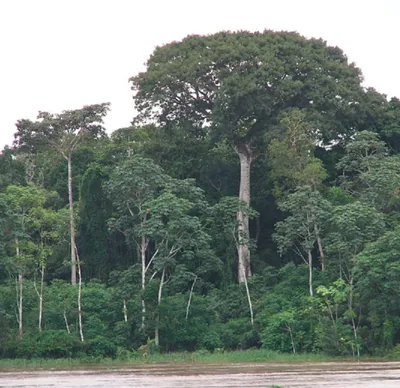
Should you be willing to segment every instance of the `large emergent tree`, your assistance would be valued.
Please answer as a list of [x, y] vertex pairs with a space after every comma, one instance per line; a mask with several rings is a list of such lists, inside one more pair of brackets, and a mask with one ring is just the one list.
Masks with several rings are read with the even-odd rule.
[[[131, 78], [134, 100], [138, 114], [135, 120], [139, 123], [155, 122], [163, 126], [173, 123], [191, 131], [188, 136], [209, 136], [215, 141], [223, 140], [232, 146], [240, 160], [240, 178], [239, 199], [250, 205], [250, 170], [252, 162], [266, 149], [265, 142], [274, 137], [281, 115], [286, 110], [296, 108], [304, 112], [307, 120], [313, 127], [315, 137], [327, 142], [338, 139], [338, 135], [352, 131], [356, 125], [355, 116], [364, 97], [364, 91], [360, 85], [362, 78], [360, 71], [354, 64], [349, 64], [347, 58], [339, 48], [327, 46], [325, 41], [318, 39], [307, 39], [296, 33], [265, 31], [261, 33], [240, 32], [222, 32], [208, 36], [189, 36], [180, 42], [174, 42], [157, 48], [148, 60], [146, 70]], [[238, 278], [241, 283], [251, 275], [249, 241], [249, 217], [239, 207], [237, 215], [238, 225]]]
[[25, 151], [35, 152], [43, 145], [49, 146], [53, 148], [62, 155], [68, 164], [68, 187], [70, 219], [71, 271], [71, 283], [76, 285], [76, 269], [77, 259], [76, 230], [74, 216], [74, 205], [72, 185], [72, 155], [78, 144], [84, 135], [95, 137], [99, 137], [104, 135], [103, 120], [109, 109], [109, 103], [102, 103], [93, 105], [85, 106], [81, 109], [64, 111], [58, 114], [53, 114], [46, 112], [39, 112], [36, 122], [25, 119], [19, 120], [16, 125], [16, 129], [14, 145]]

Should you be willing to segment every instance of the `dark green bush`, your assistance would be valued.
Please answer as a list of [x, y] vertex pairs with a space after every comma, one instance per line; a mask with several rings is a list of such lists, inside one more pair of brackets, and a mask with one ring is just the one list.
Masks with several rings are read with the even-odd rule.
[[252, 326], [249, 318], [240, 318], [238, 319], [233, 319], [224, 324], [221, 324], [219, 327], [221, 342], [224, 349], [234, 350], [239, 349], [244, 349], [252, 347], [257, 347], [261, 346], [259, 332]]
[[87, 355], [94, 357], [109, 357], [114, 359], [117, 354], [117, 346], [113, 342], [106, 338], [102, 336], [98, 336], [88, 341], [87, 348]]
[[69, 357], [73, 357], [79, 350], [81, 346], [80, 342], [73, 336], [69, 334], [64, 330], [48, 330], [44, 331], [38, 335], [37, 340], [35, 354], [36, 357], [55, 358]]

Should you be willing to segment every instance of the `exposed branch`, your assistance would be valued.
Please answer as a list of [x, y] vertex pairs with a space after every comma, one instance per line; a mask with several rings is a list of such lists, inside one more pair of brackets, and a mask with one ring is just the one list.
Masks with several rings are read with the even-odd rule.
[[191, 301], [195, 284], [197, 280], [198, 276], [196, 275], [191, 287], [190, 291], [189, 298], [186, 310], [186, 315], [185, 319], [188, 320], [190, 305], [191, 305]]

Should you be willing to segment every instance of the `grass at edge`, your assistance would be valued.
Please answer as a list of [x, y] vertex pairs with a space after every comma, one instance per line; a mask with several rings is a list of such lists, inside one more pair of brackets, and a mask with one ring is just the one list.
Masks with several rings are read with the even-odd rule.
[[31, 370], [48, 370], [91, 369], [126, 368], [149, 364], [180, 364], [184, 363], [203, 364], [256, 363], [266, 363], [270, 362], [279, 363], [329, 362], [341, 362], [345, 361], [349, 362], [362, 361], [390, 361], [386, 358], [380, 358], [362, 357], [358, 359], [351, 357], [332, 357], [321, 354], [283, 354], [263, 349], [256, 349], [252, 350], [236, 351], [218, 353], [210, 353], [205, 351], [189, 352], [184, 352], [153, 354], [146, 357], [135, 356], [128, 359], [92, 358], [72, 359], [63, 358], [59, 359], [0, 359], [0, 371]]

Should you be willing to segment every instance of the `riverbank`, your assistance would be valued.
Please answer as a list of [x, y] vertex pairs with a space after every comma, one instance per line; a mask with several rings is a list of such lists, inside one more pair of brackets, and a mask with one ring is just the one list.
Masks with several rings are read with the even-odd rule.
[[365, 356], [358, 359], [353, 357], [332, 357], [321, 354], [282, 354], [263, 349], [211, 353], [206, 351], [167, 353], [157, 353], [146, 355], [140, 355], [136, 353], [132, 353], [124, 354], [123, 357], [115, 359], [105, 358], [77, 358], [69, 359], [65, 358], [59, 359], [0, 359], [0, 371], [27, 370], [52, 370], [89, 369], [109, 369], [128, 368], [145, 364], [221, 364], [266, 363], [291, 363], [295, 364], [300, 363], [347, 362], [375, 362], [390, 361], [386, 358], [373, 358]]
[[0, 386], [24, 388], [38, 387], [45, 388], [63, 388], [83, 386], [93, 388], [115, 388], [135, 386], [137, 388], [156, 387], [161, 388], [184, 387], [198, 388], [209, 387], [283, 387], [287, 388], [302, 387], [318, 388], [322, 386], [328, 388], [335, 387], [358, 388], [398, 388], [400, 384], [400, 362], [352, 362], [316, 362], [282, 363], [276, 362], [254, 363], [212, 364], [192, 363], [180, 364], [176, 363], [127, 365], [123, 368], [119, 368], [113, 363], [110, 368], [105, 369], [103, 364], [98, 370], [93, 365], [84, 369], [58, 370], [36, 370], [1, 372], [0, 377]]

